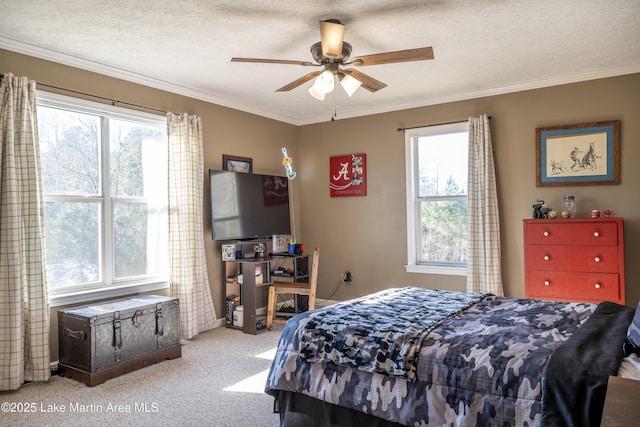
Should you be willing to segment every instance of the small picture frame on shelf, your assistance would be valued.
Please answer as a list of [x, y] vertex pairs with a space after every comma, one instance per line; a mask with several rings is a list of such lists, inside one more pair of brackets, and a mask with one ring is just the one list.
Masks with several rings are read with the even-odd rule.
[[225, 261], [234, 261], [236, 258], [236, 245], [234, 244], [223, 244], [222, 247], [221, 251], [222, 255], [222, 260]]
[[288, 251], [288, 236], [284, 234], [279, 234], [275, 235], [275, 233], [272, 238], [273, 253], [287, 253]]
[[223, 170], [239, 172], [248, 173], [252, 173], [252, 159], [245, 157], [234, 156], [223, 154]]

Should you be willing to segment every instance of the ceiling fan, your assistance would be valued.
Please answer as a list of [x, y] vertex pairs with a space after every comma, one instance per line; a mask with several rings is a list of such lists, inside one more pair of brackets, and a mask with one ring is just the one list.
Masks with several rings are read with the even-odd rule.
[[432, 47], [427, 47], [374, 54], [356, 57], [350, 60], [352, 46], [343, 40], [344, 34], [344, 26], [338, 19], [330, 19], [319, 22], [321, 41], [311, 45], [311, 53], [315, 62], [250, 58], [231, 58], [231, 62], [245, 62], [283, 64], [323, 67], [323, 70], [312, 72], [276, 90], [278, 92], [290, 91], [312, 79], [316, 78], [314, 85], [309, 89], [309, 93], [317, 99], [324, 100], [326, 93], [333, 91], [336, 77], [350, 97], [361, 86], [371, 92], [376, 92], [388, 85], [352, 68], [341, 68], [347, 66], [365, 66], [414, 61], [435, 59]]

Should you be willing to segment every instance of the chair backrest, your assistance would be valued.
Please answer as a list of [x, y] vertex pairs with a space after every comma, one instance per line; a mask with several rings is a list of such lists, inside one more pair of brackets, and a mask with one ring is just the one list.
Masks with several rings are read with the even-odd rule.
[[308, 306], [309, 310], [315, 309], [316, 291], [318, 270], [319, 258], [319, 248], [315, 248], [313, 252], [312, 259], [312, 264], [310, 273], [309, 284], [309, 293]]

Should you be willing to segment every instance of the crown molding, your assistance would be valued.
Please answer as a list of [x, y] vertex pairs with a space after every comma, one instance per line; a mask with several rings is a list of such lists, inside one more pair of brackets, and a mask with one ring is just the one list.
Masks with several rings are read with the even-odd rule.
[[[356, 114], [350, 116], [347, 112], [341, 116], [341, 119], [352, 118], [369, 115], [380, 114], [416, 108], [469, 100], [526, 91], [582, 82], [631, 74], [640, 73], [640, 63], [631, 66], [614, 68], [601, 71], [576, 74], [549, 79], [538, 80], [503, 86], [476, 91], [454, 94], [440, 96], [424, 101], [408, 103], [399, 103], [381, 108], [372, 108], [365, 111], [361, 110]], [[326, 121], [326, 116], [318, 120], [312, 120], [302, 123], [298, 123], [298, 125], [303, 125], [316, 123]]]
[[172, 93], [230, 108], [295, 125], [293, 118], [268, 112], [252, 106], [223, 99], [208, 93], [184, 86], [152, 78], [74, 56], [0, 36], [0, 48], [22, 54], [88, 71]]
[[[278, 114], [248, 105], [217, 97], [215, 95], [191, 88], [133, 73], [103, 64], [0, 36], [0, 48], [96, 73], [199, 100], [230, 108], [297, 126], [319, 123], [327, 121], [326, 115], [299, 119]], [[425, 101], [406, 103], [399, 103], [381, 108], [364, 109], [352, 114], [345, 112], [340, 119], [344, 119], [384, 113], [480, 98], [561, 85], [631, 74], [640, 73], [640, 63], [629, 66], [614, 68], [547, 79], [542, 79], [470, 92], [449, 94], [430, 99]]]

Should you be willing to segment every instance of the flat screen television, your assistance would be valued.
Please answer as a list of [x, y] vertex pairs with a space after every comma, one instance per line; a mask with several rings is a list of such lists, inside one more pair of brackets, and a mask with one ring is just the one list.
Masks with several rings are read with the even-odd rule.
[[210, 169], [211, 213], [213, 240], [244, 240], [270, 237], [274, 234], [291, 234], [288, 182], [287, 177]]

